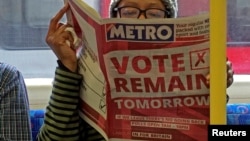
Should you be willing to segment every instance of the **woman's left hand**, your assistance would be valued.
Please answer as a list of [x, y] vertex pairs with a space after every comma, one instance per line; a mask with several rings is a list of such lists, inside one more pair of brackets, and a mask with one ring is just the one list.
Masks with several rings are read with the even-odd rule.
[[226, 65], [227, 67], [227, 88], [231, 86], [233, 83], [234, 79], [233, 78], [234, 72], [232, 66], [232, 62], [227, 59]]
[[[227, 83], [226, 84], [227, 88], [231, 86], [233, 84], [234, 78], [233, 79], [234, 72], [232, 66], [232, 62], [227, 59], [226, 61], [227, 73]], [[210, 74], [208, 74], [207, 77], [207, 82], [209, 85], [210, 81]]]

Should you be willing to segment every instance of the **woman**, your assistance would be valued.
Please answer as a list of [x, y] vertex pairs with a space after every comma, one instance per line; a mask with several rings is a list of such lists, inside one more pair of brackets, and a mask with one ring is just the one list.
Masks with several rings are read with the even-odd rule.
[[[78, 110], [79, 96], [79, 92], [82, 76], [77, 73], [77, 61], [76, 52], [72, 46], [70, 47], [67, 43], [68, 39], [72, 44], [73, 39], [70, 33], [64, 30], [70, 25], [65, 25], [58, 23], [70, 6], [67, 3], [51, 20], [46, 40], [48, 44], [54, 52], [58, 58], [58, 66], [56, 70], [52, 93], [51, 98], [48, 105], [45, 117], [45, 121], [43, 126], [40, 131], [38, 138], [39, 141], [57, 140], [65, 140], [69, 141], [78, 140], [85, 141], [94, 140], [98, 141], [105, 140], [98, 132], [79, 117]], [[110, 17], [127, 18], [136, 18], [140, 19], [149, 18], [173, 18], [177, 17], [177, 4], [176, 0], [114, 0], [111, 1], [110, 12]], [[228, 60], [228, 86], [232, 85], [233, 79], [233, 72], [231, 66], [231, 64]]]

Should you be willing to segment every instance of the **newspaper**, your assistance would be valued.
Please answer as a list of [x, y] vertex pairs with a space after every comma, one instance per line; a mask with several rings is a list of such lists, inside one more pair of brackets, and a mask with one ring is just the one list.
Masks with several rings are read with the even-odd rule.
[[206, 77], [209, 72], [209, 14], [203, 14], [195, 16], [172, 19], [150, 19], [140, 20], [136, 19], [108, 18], [103, 19], [94, 9], [81, 0], [69, 0], [71, 20], [73, 26], [79, 37], [83, 40], [83, 44], [78, 53], [79, 61], [79, 73], [83, 75], [84, 80], [82, 84], [80, 93], [81, 101], [80, 116], [104, 136], [108, 140], [112, 141], [133, 140], [151, 140], [158, 141], [167, 140], [180, 141], [207, 140], [207, 126], [209, 123], [209, 86], [207, 83]]

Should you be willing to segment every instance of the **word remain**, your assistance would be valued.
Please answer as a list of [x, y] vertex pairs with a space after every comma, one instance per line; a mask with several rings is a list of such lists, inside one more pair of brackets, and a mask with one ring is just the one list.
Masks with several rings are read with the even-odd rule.
[[116, 92], [126, 92], [128, 93], [133, 92], [142, 93], [161, 92], [172, 92], [178, 89], [180, 91], [195, 90], [193, 89], [200, 90], [205, 88], [208, 89], [209, 87], [209, 83], [208, 85], [206, 75], [200, 74], [197, 74], [193, 75], [186, 75], [186, 77], [174, 76], [170, 76], [170, 79], [168, 80], [164, 77], [158, 77], [154, 79], [150, 77], [142, 78], [114, 78], [114, 85]]

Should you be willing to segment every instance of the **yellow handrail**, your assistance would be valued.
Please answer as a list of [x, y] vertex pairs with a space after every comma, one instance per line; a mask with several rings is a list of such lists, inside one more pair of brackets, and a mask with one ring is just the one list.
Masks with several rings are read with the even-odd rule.
[[226, 0], [210, 0], [210, 46], [210, 100], [210, 124], [226, 124], [226, 94], [225, 96], [226, 90], [226, 67], [225, 63], [226, 61], [226, 15], [227, 9]]

